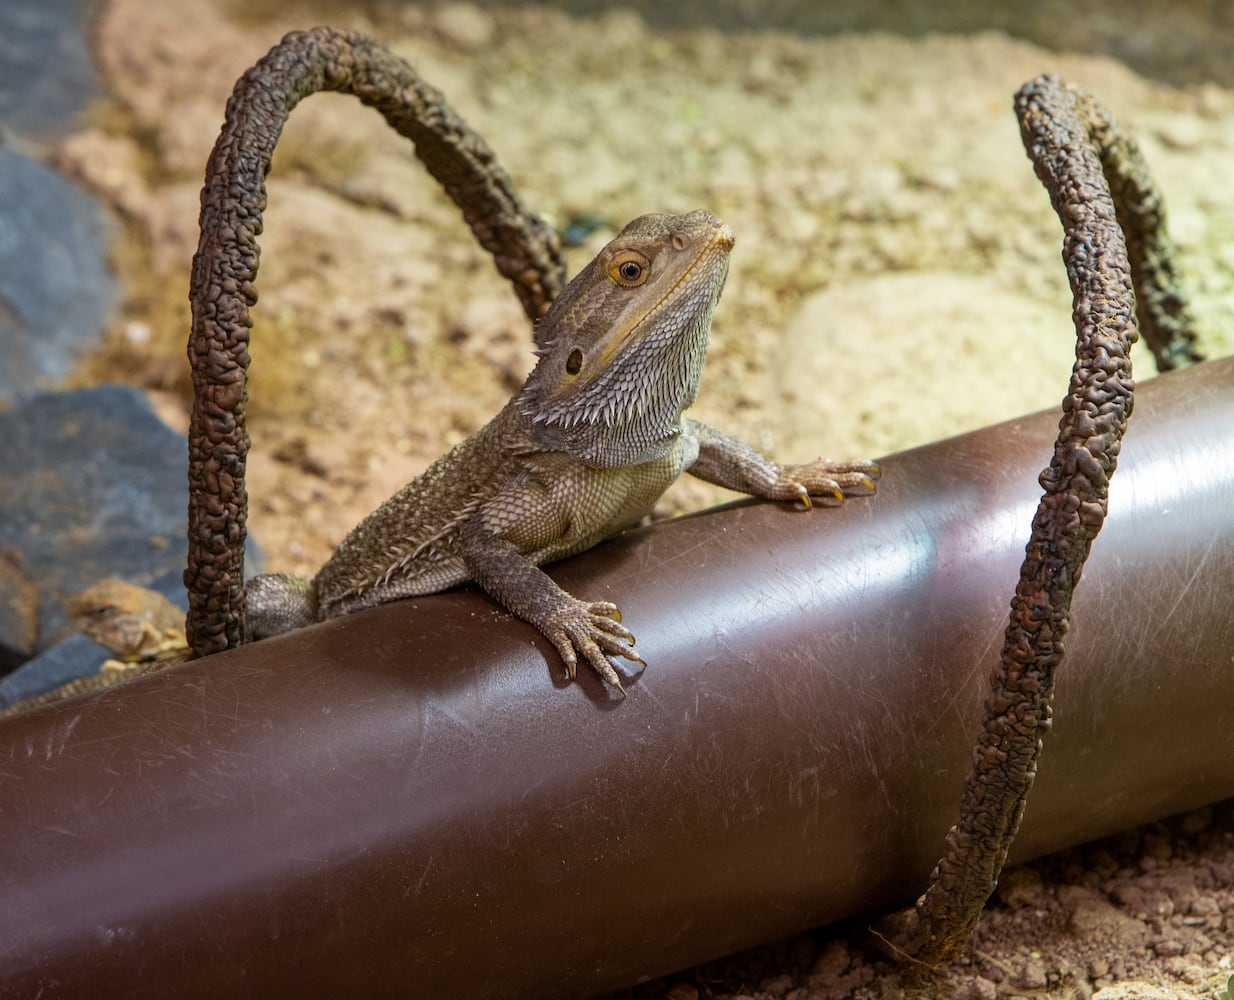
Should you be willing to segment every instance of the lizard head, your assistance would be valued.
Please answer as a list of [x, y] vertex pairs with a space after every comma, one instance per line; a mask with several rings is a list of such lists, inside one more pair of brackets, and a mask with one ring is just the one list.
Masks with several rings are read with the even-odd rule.
[[536, 427], [537, 436], [548, 448], [565, 451], [592, 465], [610, 466], [633, 464], [663, 456], [679, 431], [681, 413], [694, 401], [707, 349], [711, 321], [727, 272], [734, 234], [723, 222], [703, 210], [681, 215], [644, 215], [632, 221], [568, 284], [541, 320], [539, 361], [517, 399], [518, 408]]

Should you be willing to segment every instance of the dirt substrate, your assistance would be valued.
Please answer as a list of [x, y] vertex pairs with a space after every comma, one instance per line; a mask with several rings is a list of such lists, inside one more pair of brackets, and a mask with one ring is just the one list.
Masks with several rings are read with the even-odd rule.
[[[1165, 192], [1209, 355], [1227, 354], [1234, 324], [1234, 92], [1211, 82], [1171, 88], [1108, 58], [1048, 51], [999, 33], [904, 36], [874, 32], [811, 37], [775, 32], [655, 31], [627, 10], [580, 21], [552, 10], [443, 4], [303, 5], [213, 0], [175, 3], [111, 0], [97, 25], [97, 51], [110, 94], [85, 127], [46, 154], [109, 202], [127, 234], [114, 257], [127, 294], [106, 347], [79, 369], [78, 383], [120, 379], [150, 388], [170, 422], [187, 424], [186, 295], [203, 167], [234, 80], [287, 30], [323, 22], [373, 33], [406, 58], [490, 141], [531, 207], [580, 232], [572, 271], [634, 214], [707, 207], [732, 225], [738, 241], [695, 414], [787, 460], [879, 455], [1059, 402], [1072, 355], [1069, 296], [1059, 257], [1061, 231], [1023, 153], [1009, 102], [1021, 82], [1046, 71], [1091, 88], [1139, 137]], [[350, 99], [322, 95], [295, 112], [274, 159], [253, 342], [251, 520], [272, 569], [312, 573], [348, 528], [444, 449], [492, 416], [531, 367], [529, 331], [513, 298], [402, 140]], [[1007, 873], [968, 966], [930, 973], [872, 958], [859, 925], [800, 938], [648, 987], [639, 995], [796, 997], [1191, 996], [1218, 991], [1231, 960], [1234, 811], [1205, 810]], [[660, 506], [665, 515], [725, 498], [708, 485], [685, 481]]]
[[1166, 1000], [1220, 995], [1230, 977], [1234, 952], [1234, 802], [1185, 814], [1008, 870], [978, 928], [969, 956], [962, 963], [933, 970], [887, 958], [889, 953], [869, 930], [870, 920], [858, 920], [757, 949], [621, 994], [622, 1000], [711, 998], [715, 1000], [891, 1000], [895, 998], [948, 998], [980, 1000], [1008, 997]]

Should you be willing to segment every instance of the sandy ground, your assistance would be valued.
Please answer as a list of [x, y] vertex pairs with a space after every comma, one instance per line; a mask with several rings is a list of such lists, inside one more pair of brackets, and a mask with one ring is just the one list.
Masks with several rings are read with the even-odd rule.
[[[488, 9], [461, 4], [321, 6], [213, 0], [156, 4], [111, 0], [98, 26], [97, 49], [111, 96], [50, 156], [115, 207], [127, 235], [114, 257], [127, 294], [106, 347], [82, 366], [76, 381], [124, 380], [148, 387], [173, 425], [187, 425], [186, 298], [202, 171], [234, 80], [287, 30], [325, 21], [378, 35], [436, 85], [497, 151], [530, 206], [561, 225], [598, 216], [606, 223], [570, 252], [573, 271], [633, 215], [706, 206], [732, 225], [738, 241], [695, 414], [786, 460], [876, 456], [1058, 403], [1071, 366], [1072, 336], [1058, 225], [1023, 153], [1009, 102], [1020, 83], [1047, 70], [1090, 88], [1137, 134], [1167, 196], [1207, 354], [1227, 354], [1234, 328], [1234, 93], [1210, 82], [1175, 90], [1110, 59], [1051, 52], [997, 33], [909, 38], [883, 33], [804, 37], [776, 32], [656, 31], [622, 8], [586, 21], [538, 8]], [[493, 415], [531, 367], [528, 328], [513, 297], [403, 141], [352, 100], [317, 96], [294, 113], [275, 158], [263, 246], [250, 392], [252, 526], [272, 569], [312, 573], [351, 526], [439, 453]], [[1174, 996], [1214, 989], [1231, 953], [1231, 878], [1233, 824], [1228, 809], [1064, 861], [1018, 871], [984, 926], [973, 966], [922, 982], [862, 958], [858, 930], [759, 953], [780, 971], [708, 973], [655, 987], [682, 1000], [694, 994], [810, 997], [928, 995], [1084, 996], [1129, 977], [1184, 991], [1110, 995]], [[684, 481], [661, 504], [666, 514], [724, 499], [713, 487]], [[1151, 359], [1138, 354], [1140, 378], [1151, 373]]]

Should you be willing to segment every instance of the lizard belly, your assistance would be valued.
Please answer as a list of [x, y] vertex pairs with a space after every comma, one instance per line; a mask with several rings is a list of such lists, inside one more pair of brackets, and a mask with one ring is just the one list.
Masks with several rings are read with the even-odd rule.
[[562, 515], [564, 529], [558, 537], [546, 543], [542, 539], [509, 539], [537, 565], [580, 552], [636, 524], [649, 514], [657, 500], [693, 459], [689, 452], [691, 442], [680, 441], [662, 458], [637, 465], [612, 468], [575, 467], [571, 475], [553, 483], [550, 492]]

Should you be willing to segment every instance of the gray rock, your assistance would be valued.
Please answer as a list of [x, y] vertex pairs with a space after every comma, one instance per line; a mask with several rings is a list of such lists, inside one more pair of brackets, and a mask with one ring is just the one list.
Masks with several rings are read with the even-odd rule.
[[[29, 611], [11, 632], [0, 635], [0, 656], [7, 657], [9, 668], [72, 634], [64, 609], [66, 599], [102, 577], [112, 576], [159, 590], [184, 607], [184, 592], [179, 580], [186, 560], [187, 450], [183, 437], [160, 421], [141, 392], [119, 385], [36, 396], [10, 412], [0, 413], [0, 511], [0, 551], [10, 569], [8, 586], [23, 588]], [[255, 569], [260, 559], [249, 549]], [[0, 574], [0, 589], [5, 586], [6, 574]]]
[[[0, 710], [26, 699], [38, 696], [60, 685], [83, 676], [97, 673], [103, 662], [113, 655], [106, 648], [83, 635], [75, 634], [44, 651], [0, 680]], [[179, 568], [152, 582], [150, 589], [155, 590], [183, 608], [187, 608], [187, 602]]]
[[90, 0], [4, 0], [0, 5], [0, 122], [15, 131], [37, 138], [49, 138], [67, 131], [98, 88], [87, 41]]
[[0, 550], [0, 674], [7, 672], [34, 654], [37, 649], [37, 626], [36, 613], [38, 601], [37, 589], [25, 576], [15, 554]]
[[82, 635], [74, 635], [41, 654], [14, 672], [0, 680], [0, 711], [18, 702], [37, 696], [77, 678], [98, 672], [102, 664], [111, 655], [105, 648]]
[[105, 259], [112, 223], [94, 200], [53, 171], [12, 150], [0, 147], [0, 352], [5, 360], [0, 370], [0, 401], [18, 400], [55, 384], [68, 374], [75, 356], [102, 337], [116, 297], [115, 283], [106, 268]]

